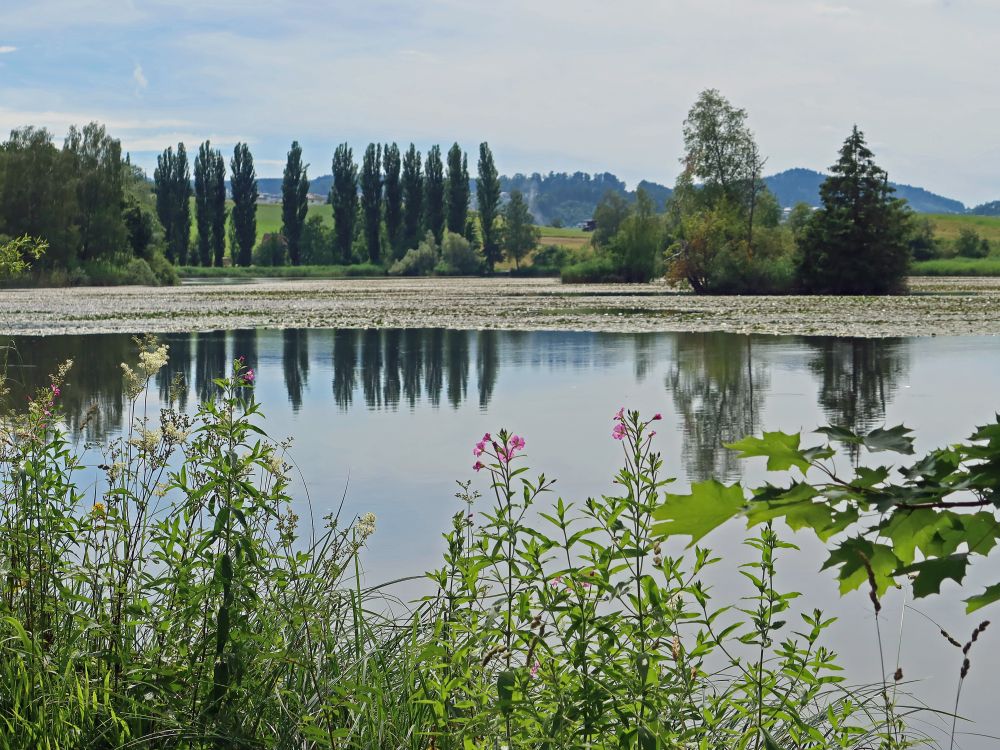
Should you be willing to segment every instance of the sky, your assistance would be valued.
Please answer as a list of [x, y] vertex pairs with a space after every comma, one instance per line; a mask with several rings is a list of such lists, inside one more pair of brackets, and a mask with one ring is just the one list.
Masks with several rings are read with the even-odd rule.
[[250, 143], [259, 176], [280, 176], [291, 140], [300, 141], [312, 175], [328, 174], [335, 145], [346, 140], [359, 153], [369, 141], [448, 145], [456, 141], [469, 151], [471, 169], [479, 142], [489, 141], [500, 172], [611, 171], [631, 184], [644, 178], [672, 185], [679, 170], [684, 116], [701, 89], [718, 88], [734, 105], [745, 108], [771, 174], [794, 166], [826, 170], [853, 124], [859, 124], [892, 180], [929, 189], [972, 205], [1000, 198], [1000, 0], [555, 0], [46, 0], [0, 0], [0, 134], [26, 124], [48, 127], [59, 140], [71, 124], [102, 121], [137, 163], [151, 170], [159, 150], [183, 140], [192, 152], [204, 138], [227, 151], [239, 140]]

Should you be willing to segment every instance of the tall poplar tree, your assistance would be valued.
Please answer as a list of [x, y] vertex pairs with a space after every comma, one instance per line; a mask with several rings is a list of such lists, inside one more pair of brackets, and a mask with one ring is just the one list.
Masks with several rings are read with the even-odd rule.
[[423, 181], [421, 155], [412, 142], [403, 159], [401, 183], [403, 203], [403, 246], [406, 250], [416, 248], [421, 238], [421, 227], [423, 216]]
[[425, 226], [428, 231], [432, 232], [436, 242], [440, 244], [445, 226], [445, 188], [444, 167], [441, 157], [440, 146], [436, 145], [429, 148], [424, 170], [424, 200]]
[[238, 142], [234, 149], [234, 154], [230, 164], [233, 205], [232, 214], [232, 222], [236, 244], [234, 249], [236, 265], [243, 266], [251, 265], [253, 248], [256, 241], [256, 214], [258, 195], [258, 189], [253, 159], [247, 144]]
[[211, 187], [209, 199], [211, 209], [212, 245], [215, 267], [223, 266], [225, 252], [227, 208], [226, 203], [226, 169], [225, 160], [220, 150], [216, 150], [211, 165]]
[[207, 140], [201, 144], [194, 162], [195, 200], [195, 206], [198, 247], [198, 261], [203, 266], [210, 266], [212, 257], [213, 203], [211, 197], [215, 157], [209, 140]]
[[286, 240], [288, 255], [292, 266], [301, 265], [301, 241], [308, 208], [308, 192], [310, 184], [307, 175], [308, 166], [302, 163], [302, 150], [297, 141], [293, 141], [287, 159], [283, 174], [282, 187], [282, 234]]
[[334, 254], [345, 265], [352, 263], [352, 249], [358, 206], [358, 169], [353, 160], [352, 150], [346, 142], [337, 147], [333, 159], [332, 166], [333, 184], [330, 198], [333, 210], [334, 224]]
[[477, 188], [477, 200], [482, 240], [482, 248], [488, 271], [492, 274], [496, 262], [501, 259], [500, 232], [496, 224], [501, 194], [501, 188], [498, 174], [492, 153], [487, 142], [482, 142], [479, 149]]
[[360, 176], [361, 198], [361, 205], [364, 217], [364, 224], [365, 242], [370, 262], [376, 264], [380, 263], [381, 257], [380, 236], [381, 230], [382, 186], [381, 163], [381, 145], [370, 143], [367, 147], [364, 154]]
[[470, 183], [467, 162], [467, 156], [456, 141], [448, 152], [447, 196], [447, 227], [450, 232], [461, 235], [465, 233], [470, 193]]
[[179, 142], [176, 153], [170, 146], [158, 157], [154, 177], [157, 213], [165, 232], [167, 260], [182, 265], [186, 264], [190, 237], [190, 170], [184, 145]]
[[390, 254], [393, 260], [398, 259], [404, 254], [405, 250], [403, 243], [403, 200], [401, 180], [401, 161], [400, 152], [396, 143], [384, 145], [383, 154], [383, 171], [385, 211], [385, 222]]
[[156, 213], [160, 222], [164, 229], [166, 249], [166, 257], [171, 263], [175, 262], [175, 255], [172, 240], [174, 221], [175, 204], [172, 193], [174, 160], [173, 148], [168, 146], [157, 158], [157, 165], [154, 171], [154, 185]]

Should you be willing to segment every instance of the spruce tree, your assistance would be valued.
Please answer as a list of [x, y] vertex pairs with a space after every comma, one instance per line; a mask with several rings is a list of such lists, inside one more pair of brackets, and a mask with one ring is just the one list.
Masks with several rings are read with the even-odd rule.
[[337, 147], [333, 158], [332, 167], [333, 182], [330, 198], [333, 210], [334, 224], [334, 254], [343, 265], [352, 263], [352, 249], [358, 206], [358, 169], [353, 160], [352, 150], [346, 142]]
[[467, 156], [455, 142], [448, 153], [447, 200], [447, 227], [450, 232], [461, 235], [465, 232], [470, 194], [470, 184], [467, 163]]
[[381, 249], [380, 244], [382, 195], [381, 154], [381, 145], [370, 143], [365, 150], [360, 177], [361, 197], [361, 205], [364, 217], [364, 224], [365, 242], [369, 261], [374, 264], [378, 264], [381, 259]]
[[226, 194], [226, 171], [225, 160], [220, 150], [215, 150], [211, 166], [211, 185], [210, 196], [212, 235], [212, 245], [215, 267], [222, 267], [224, 259], [226, 240], [226, 221], [227, 217]]
[[423, 178], [420, 152], [416, 150], [415, 146], [411, 143], [403, 159], [401, 183], [403, 203], [403, 238], [402, 242], [404, 250], [416, 248], [421, 238], [421, 228], [423, 216]]
[[293, 141], [287, 159], [283, 174], [282, 187], [282, 234], [286, 240], [288, 255], [292, 266], [301, 265], [301, 241], [308, 208], [308, 192], [310, 184], [307, 175], [308, 166], [302, 163], [302, 150], [297, 141]]
[[197, 261], [203, 266], [210, 266], [212, 255], [212, 229], [213, 207], [210, 195], [212, 191], [212, 174], [214, 170], [214, 154], [211, 148], [210, 141], [206, 140], [201, 145], [194, 162], [195, 204], [198, 247]]
[[432, 233], [436, 242], [440, 244], [445, 226], [445, 189], [444, 166], [442, 162], [440, 147], [436, 145], [429, 148], [424, 171], [424, 198], [425, 228]]
[[253, 248], [256, 241], [256, 214], [258, 194], [256, 175], [252, 156], [246, 143], [238, 143], [235, 147], [233, 157], [230, 164], [233, 205], [232, 218], [236, 246], [233, 250], [237, 266], [251, 266]]
[[400, 152], [396, 143], [384, 145], [383, 154], [383, 171], [385, 211], [385, 222], [390, 254], [393, 260], [398, 259], [404, 254], [405, 250], [403, 243], [403, 198], [401, 180], [401, 161]]
[[804, 291], [813, 293], [834, 294], [886, 294], [900, 291], [904, 287], [909, 260], [907, 237], [909, 215], [904, 202], [892, 197], [894, 190], [889, 184], [887, 173], [875, 164], [873, 152], [866, 145], [863, 134], [855, 126], [840, 151], [840, 157], [819, 189], [823, 206], [814, 213], [804, 231], [800, 244], [799, 282]]
[[484, 142], [480, 144], [478, 165], [477, 198], [483, 253], [489, 274], [493, 272], [495, 264], [501, 259], [500, 234], [496, 222], [498, 214], [501, 192], [499, 177], [488, 143]]

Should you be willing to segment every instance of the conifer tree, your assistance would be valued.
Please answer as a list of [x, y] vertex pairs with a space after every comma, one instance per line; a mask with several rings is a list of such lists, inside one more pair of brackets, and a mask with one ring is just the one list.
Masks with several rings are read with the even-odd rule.
[[424, 171], [424, 198], [425, 226], [434, 236], [436, 242], [440, 245], [445, 227], [445, 188], [444, 167], [441, 157], [440, 147], [436, 145], [429, 148]]
[[251, 266], [253, 248], [256, 241], [256, 214], [258, 195], [258, 189], [253, 159], [246, 143], [236, 143], [234, 154], [230, 164], [233, 205], [232, 214], [232, 222], [236, 244], [233, 249], [237, 266]]
[[467, 156], [456, 141], [448, 152], [447, 199], [447, 227], [450, 232], [461, 235], [465, 232], [470, 193], [470, 184], [467, 163]]
[[421, 228], [423, 216], [423, 194], [424, 190], [421, 159], [420, 152], [416, 150], [415, 146], [411, 143], [403, 159], [401, 183], [403, 203], [403, 246], [404, 250], [416, 248], [420, 240]]
[[286, 241], [288, 254], [292, 266], [301, 265], [301, 241], [308, 208], [308, 192], [310, 184], [307, 175], [308, 166], [302, 163], [302, 150], [297, 141], [293, 141], [287, 159], [283, 174], [282, 187], [282, 234]]
[[358, 206], [358, 169], [353, 160], [353, 151], [346, 142], [337, 147], [333, 159], [332, 166], [333, 184], [330, 198], [333, 210], [334, 224], [334, 252], [339, 261], [346, 265], [352, 263], [352, 249]]
[[501, 252], [498, 228], [496, 224], [501, 193], [499, 177], [488, 143], [484, 142], [480, 144], [480, 152], [478, 164], [477, 198], [483, 254], [489, 274], [493, 272], [494, 266], [501, 258]]
[[866, 145], [863, 135], [856, 125], [840, 150], [840, 158], [831, 168], [832, 173], [820, 186], [822, 207], [813, 214], [804, 231], [800, 244], [799, 283], [806, 292], [830, 294], [886, 294], [900, 291], [904, 286], [909, 260], [907, 234], [910, 218], [904, 202], [892, 197], [894, 190], [889, 184], [887, 173], [875, 164], [873, 152]]
[[365, 242], [369, 261], [377, 265], [381, 259], [381, 250], [380, 246], [382, 195], [381, 154], [381, 145], [370, 143], [365, 150], [360, 177], [361, 195], [361, 205], [364, 217]]
[[403, 200], [401, 180], [401, 161], [400, 152], [396, 143], [384, 145], [383, 154], [383, 171], [386, 230], [390, 253], [393, 260], [398, 259], [404, 254], [403, 237]]

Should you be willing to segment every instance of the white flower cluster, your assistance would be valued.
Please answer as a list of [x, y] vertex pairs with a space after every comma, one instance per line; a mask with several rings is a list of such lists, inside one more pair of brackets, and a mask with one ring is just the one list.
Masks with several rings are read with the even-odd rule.
[[376, 517], [374, 513], [368, 512], [360, 517], [355, 524], [354, 530], [355, 530], [357, 537], [356, 541], [360, 544], [376, 532]]

